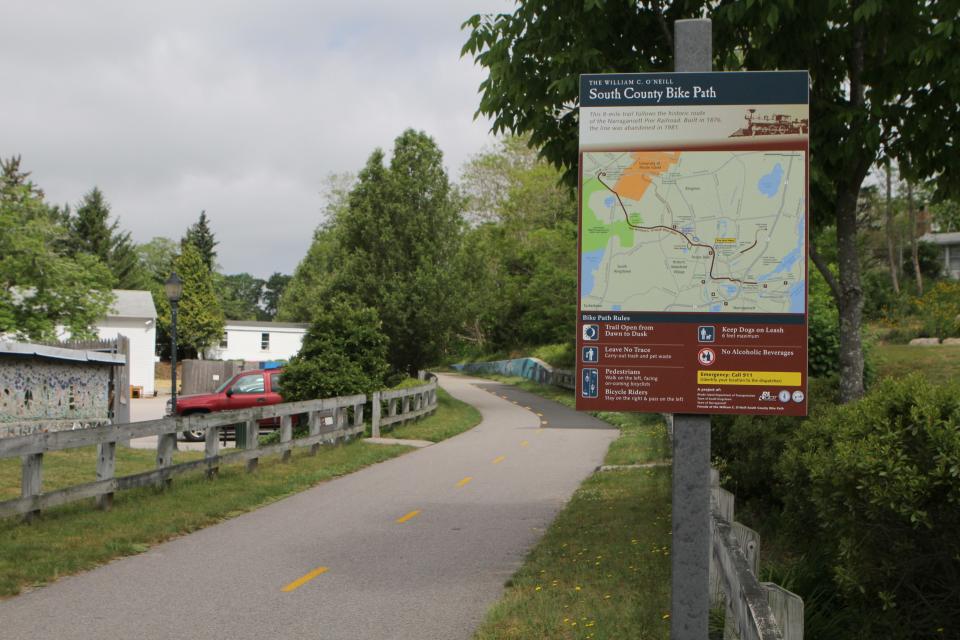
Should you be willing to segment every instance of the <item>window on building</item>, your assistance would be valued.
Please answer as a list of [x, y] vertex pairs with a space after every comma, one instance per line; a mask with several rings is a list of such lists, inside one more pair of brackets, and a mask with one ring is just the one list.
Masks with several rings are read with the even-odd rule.
[[270, 349], [270, 333], [261, 333], [261, 350], [266, 351]]
[[227, 348], [228, 346], [228, 333], [224, 332], [220, 341], [219, 346], [221, 348]]

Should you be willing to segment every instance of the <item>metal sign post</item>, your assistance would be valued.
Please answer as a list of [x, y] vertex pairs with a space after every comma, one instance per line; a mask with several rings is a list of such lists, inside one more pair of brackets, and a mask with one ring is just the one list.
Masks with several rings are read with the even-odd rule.
[[[671, 640], [706, 640], [708, 635], [710, 528], [710, 442], [711, 420], [710, 415], [674, 414], [673, 430], [672, 501], [672, 527]], [[676, 72], [700, 72], [712, 70], [712, 22], [708, 19], [677, 20], [674, 24], [674, 67]]]
[[716, 414], [804, 416], [807, 411], [807, 281], [809, 138], [809, 75], [803, 71], [712, 72], [711, 21], [698, 19], [674, 22], [675, 72], [586, 74], [580, 76], [579, 250], [578, 391], [576, 403], [578, 410], [647, 412], [673, 415], [672, 639], [702, 640], [707, 637], [709, 602], [710, 528], [710, 416]]

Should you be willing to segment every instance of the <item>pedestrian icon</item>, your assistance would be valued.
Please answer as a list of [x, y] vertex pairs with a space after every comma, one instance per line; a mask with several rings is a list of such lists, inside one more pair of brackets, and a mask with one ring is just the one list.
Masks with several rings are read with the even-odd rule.
[[598, 370], [594, 368], [586, 368], [582, 370], [582, 396], [585, 398], [598, 398]]
[[598, 362], [598, 358], [599, 352], [598, 348], [593, 346], [583, 347], [582, 352], [582, 358], [583, 362], [593, 363]]
[[702, 348], [698, 353], [698, 361], [701, 365], [706, 366], [713, 365], [716, 359], [716, 355], [713, 349], [707, 348]]
[[698, 326], [698, 341], [702, 343], [713, 343], [715, 340], [715, 326]]
[[599, 338], [599, 325], [595, 324], [588, 324], [582, 326], [582, 335], [584, 341], [597, 341]]

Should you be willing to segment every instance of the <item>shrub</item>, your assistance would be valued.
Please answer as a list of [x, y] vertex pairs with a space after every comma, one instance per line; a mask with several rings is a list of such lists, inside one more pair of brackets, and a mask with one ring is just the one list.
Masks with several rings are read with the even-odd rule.
[[[715, 465], [721, 470], [725, 487], [736, 494], [738, 502], [760, 501], [762, 508], [779, 505], [782, 501], [782, 492], [777, 482], [776, 470], [787, 443], [805, 419], [791, 416], [719, 415], [712, 418], [711, 447]], [[811, 380], [809, 390], [810, 413], [817, 413], [835, 404], [838, 385], [835, 378]]]
[[810, 274], [808, 324], [809, 322], [808, 350], [809, 374], [814, 377], [824, 377], [834, 374], [838, 371], [839, 355], [839, 316], [838, 309], [827, 284], [818, 270], [813, 269]]
[[924, 321], [924, 330], [928, 335], [941, 338], [960, 336], [960, 323], [956, 320], [960, 314], [960, 281], [948, 280], [940, 280], [916, 302]]
[[319, 314], [306, 334], [300, 351], [285, 368], [283, 383], [284, 399], [290, 401], [313, 399], [372, 392], [381, 388], [389, 368], [387, 361], [387, 339], [382, 332], [379, 318], [376, 311], [345, 298], [336, 298]]
[[834, 580], [849, 605], [863, 612], [861, 638], [903, 638], [942, 637], [943, 629], [960, 629], [960, 486], [960, 384], [933, 385], [915, 374], [904, 378], [885, 380], [861, 401], [822, 414], [804, 423], [790, 439], [777, 471], [785, 487], [786, 513], [797, 538], [830, 554]]

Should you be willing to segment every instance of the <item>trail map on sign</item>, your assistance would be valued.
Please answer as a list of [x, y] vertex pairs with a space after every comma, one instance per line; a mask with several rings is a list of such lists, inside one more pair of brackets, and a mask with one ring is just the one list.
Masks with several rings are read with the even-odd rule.
[[806, 160], [804, 151], [744, 151], [691, 151], [583, 152], [582, 164], [581, 310], [683, 312], [805, 313], [805, 210]]

